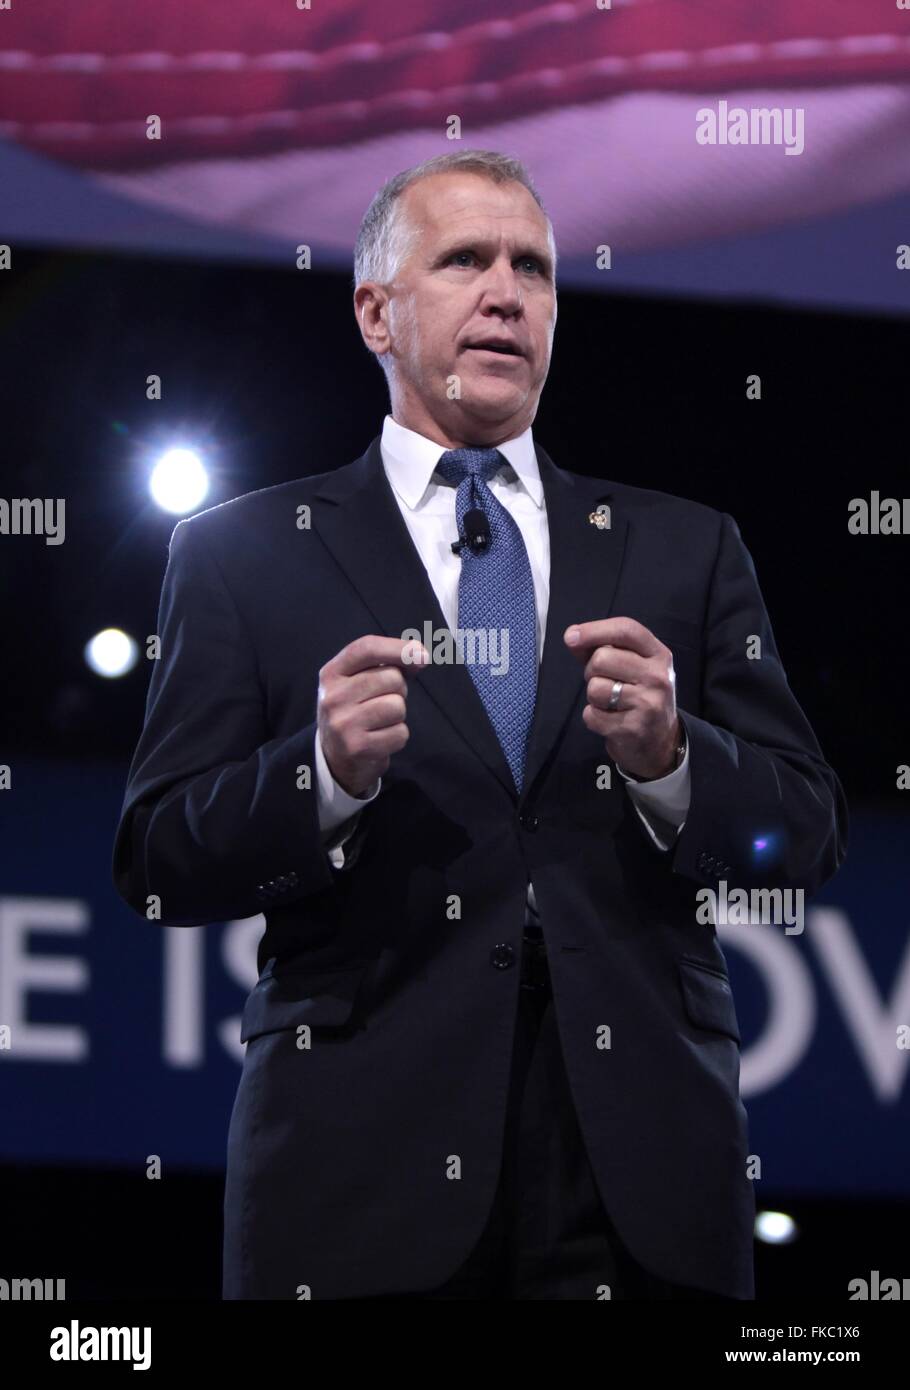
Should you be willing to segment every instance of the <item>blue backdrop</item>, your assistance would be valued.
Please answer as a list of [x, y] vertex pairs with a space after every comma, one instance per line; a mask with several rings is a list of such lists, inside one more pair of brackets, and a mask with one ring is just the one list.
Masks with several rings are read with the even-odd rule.
[[[66, 764], [16, 760], [12, 788], [1, 795], [3, 872], [0, 881], [0, 1024], [9, 1026], [10, 1047], [0, 1046], [0, 1160], [138, 1165], [159, 1154], [164, 1165], [216, 1169], [223, 1166], [227, 1125], [240, 1067], [239, 1012], [256, 975], [256, 948], [263, 924], [260, 917], [195, 929], [165, 929], [145, 923], [120, 902], [110, 880], [111, 849], [127, 772], [122, 764]], [[721, 928], [743, 1033], [743, 1092], [764, 1184], [788, 1193], [909, 1193], [907, 1071], [910, 1055], [910, 957], [905, 884], [910, 840], [907, 817], [853, 810], [848, 864], [810, 907], [802, 934], [756, 924]]]

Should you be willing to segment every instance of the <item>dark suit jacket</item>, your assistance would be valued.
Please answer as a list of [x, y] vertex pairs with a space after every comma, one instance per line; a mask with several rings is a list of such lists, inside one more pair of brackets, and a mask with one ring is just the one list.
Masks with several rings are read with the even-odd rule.
[[[552, 546], [549, 615], [523, 793], [517, 800], [506, 761], [465, 666], [430, 666], [410, 681], [409, 737], [359, 821], [344, 870], [333, 869], [321, 843], [314, 786], [318, 670], [356, 636], [446, 624], [384, 474], [377, 437], [361, 459], [336, 471], [255, 492], [178, 523], [173, 534], [158, 620], [163, 652], [153, 669], [143, 730], [131, 769], [112, 865], [118, 891], [140, 914], [157, 894], [163, 925], [189, 925], [265, 913], [258, 981], [243, 1009], [244, 1066], [230, 1124], [225, 1205], [224, 1296], [231, 1298], [330, 1298], [433, 1288], [452, 1274], [481, 1235], [499, 1173], [527, 884], [531, 876], [545, 932], [559, 1027], [575, 1104], [605, 1206], [635, 1259], [660, 1278], [742, 1298], [752, 1297], [753, 1186], [747, 1175], [747, 1118], [738, 1094], [739, 1030], [725, 962], [713, 927], [696, 923], [696, 891], [709, 886], [820, 888], [844, 857], [847, 819], [843, 793], [785, 679], [750, 556], [730, 515], [668, 495], [562, 471], [537, 447]], [[682, 832], [666, 854], [653, 845], [615, 771], [608, 791], [599, 772], [611, 766], [602, 740], [583, 725], [583, 669], [561, 638], [568, 624], [615, 615], [635, 616], [672, 648], [691, 764], [691, 807]], [[594, 527], [588, 515], [604, 500], [612, 507], [612, 529]], [[746, 638], [761, 636], [762, 660], [746, 660]], [[311, 508], [311, 528], [297, 526], [300, 506]], [[461, 901], [461, 920], [450, 920], [452, 894]]]

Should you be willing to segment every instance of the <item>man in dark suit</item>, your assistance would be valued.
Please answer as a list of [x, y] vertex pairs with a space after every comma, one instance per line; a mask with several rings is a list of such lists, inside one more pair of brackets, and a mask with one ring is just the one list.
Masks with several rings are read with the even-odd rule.
[[372, 201], [357, 241], [354, 303], [361, 334], [387, 374], [392, 410], [363, 457], [341, 469], [249, 494], [179, 523], [173, 533], [160, 610], [161, 647], [115, 845], [114, 881], [131, 906], [176, 927], [265, 913], [258, 980], [243, 1009], [244, 1064], [227, 1141], [225, 1298], [752, 1298], [752, 1197], [745, 1112], [739, 1097], [739, 1030], [724, 957], [696, 896], [706, 889], [818, 889], [841, 864], [847, 839], [844, 796], [787, 684], [749, 554], [730, 515], [664, 494], [562, 471], [531, 438], [556, 322], [555, 249], [550, 222], [519, 163], [485, 151], [435, 159], [392, 180]]

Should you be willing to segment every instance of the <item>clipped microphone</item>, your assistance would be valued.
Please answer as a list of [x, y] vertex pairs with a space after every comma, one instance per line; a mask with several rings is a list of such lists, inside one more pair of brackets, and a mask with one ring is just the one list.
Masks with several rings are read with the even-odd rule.
[[481, 554], [488, 548], [491, 539], [490, 535], [488, 518], [481, 508], [472, 508], [465, 513], [463, 521], [464, 533], [458, 540], [452, 543], [451, 548], [453, 553], [458, 553], [464, 545], [468, 546], [474, 555]]

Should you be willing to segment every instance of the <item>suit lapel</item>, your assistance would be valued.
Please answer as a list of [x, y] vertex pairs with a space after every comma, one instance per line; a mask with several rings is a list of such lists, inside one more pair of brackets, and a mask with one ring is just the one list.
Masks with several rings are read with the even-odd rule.
[[583, 665], [562, 639], [566, 628], [572, 624], [610, 616], [626, 542], [628, 522], [613, 515], [611, 529], [600, 529], [588, 520], [599, 504], [610, 500], [602, 480], [571, 474], [556, 467], [541, 446], [535, 445], [547, 510], [550, 551], [550, 587], [546, 631], [525, 771], [524, 794], [528, 793], [555, 748], [567, 718], [578, 701], [578, 720], [584, 701], [579, 699], [584, 688]]
[[[526, 797], [554, 750], [563, 727], [583, 688], [582, 665], [562, 640], [569, 624], [609, 616], [625, 547], [627, 521], [614, 519], [609, 531], [591, 525], [588, 515], [609, 498], [602, 481], [560, 471], [541, 447], [535, 445], [546, 504], [550, 544], [550, 587], [547, 624], [522, 795]], [[378, 435], [360, 459], [324, 479], [315, 495], [320, 504], [311, 524], [376, 620], [376, 631], [396, 638], [409, 627], [422, 632], [428, 618], [434, 630], [448, 627], [437, 599], [385, 475]], [[515, 792], [508, 763], [466, 666], [431, 665], [414, 677], [467, 743], [514, 798]]]

